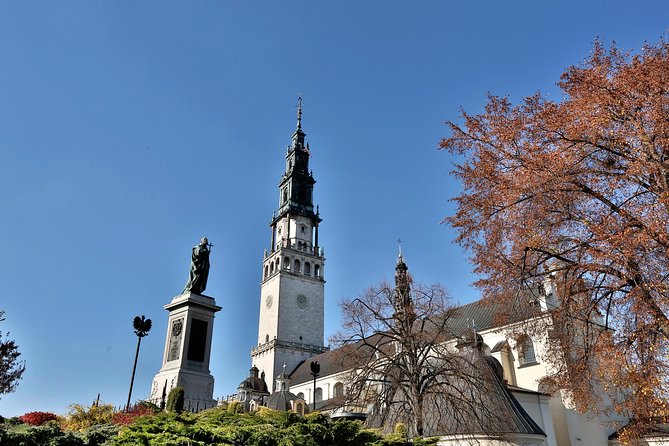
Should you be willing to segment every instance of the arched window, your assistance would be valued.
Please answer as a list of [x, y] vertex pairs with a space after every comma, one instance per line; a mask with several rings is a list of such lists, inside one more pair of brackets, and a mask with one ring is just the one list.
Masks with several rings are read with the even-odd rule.
[[519, 359], [520, 366], [533, 364], [537, 362], [533, 343], [532, 339], [528, 335], [523, 335], [518, 339], [517, 346], [518, 353]]
[[335, 398], [338, 397], [342, 397], [343, 395], [343, 384], [340, 382], [338, 382], [334, 385], [333, 390], [333, 395]]
[[302, 416], [304, 416], [305, 410], [305, 406], [303, 402], [298, 401], [293, 403], [295, 404], [294, 408], [295, 407], [294, 411], [299, 415]]
[[290, 270], [290, 258], [286, 256], [283, 261], [284, 263], [284, 269], [286, 270]]
[[270, 274], [273, 274], [274, 272], [274, 263], [271, 263], [270, 266]]
[[316, 264], [315, 266], [314, 264], [314, 274], [316, 277], [320, 277], [320, 265]]
[[296, 259], [294, 262], [294, 266], [293, 271], [294, 273], [298, 273], [301, 272], [301, 266], [300, 261]]
[[280, 260], [278, 257], [276, 260], [276, 271], [278, 272], [280, 268]]
[[315, 392], [315, 402], [322, 401], [322, 399], [323, 392], [322, 388], [318, 387]]
[[285, 391], [286, 389], [286, 383], [282, 381], [280, 384], [280, 389], [281, 391]]
[[309, 262], [305, 262], [304, 267], [304, 274], [306, 275], [310, 275], [311, 273], [311, 269], [310, 264]]
[[264, 278], [267, 278], [269, 274], [269, 267], [266, 265], [264, 269]]
[[301, 392], [296, 395], [299, 399], [300, 399], [304, 400], [304, 396], [303, 392]]

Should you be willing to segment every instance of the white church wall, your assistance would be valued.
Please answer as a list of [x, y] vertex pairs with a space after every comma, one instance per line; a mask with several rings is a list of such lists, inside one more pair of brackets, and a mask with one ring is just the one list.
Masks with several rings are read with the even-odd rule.
[[437, 444], [439, 446], [523, 446], [549, 446], [544, 437], [539, 435], [521, 434], [515, 434], [503, 439], [493, 439], [477, 436], [445, 436], [440, 439]]

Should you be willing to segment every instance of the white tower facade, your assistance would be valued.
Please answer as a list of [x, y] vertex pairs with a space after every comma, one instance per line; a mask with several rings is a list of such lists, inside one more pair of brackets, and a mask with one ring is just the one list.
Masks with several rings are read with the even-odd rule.
[[261, 289], [258, 343], [251, 351], [252, 362], [260, 371], [260, 376], [265, 379], [271, 392], [275, 389], [274, 377], [282, 373], [284, 363], [287, 371], [292, 371], [301, 362], [327, 350], [324, 346], [324, 257], [322, 248], [318, 244], [318, 231], [321, 220], [318, 209], [314, 212], [313, 197], [314, 178], [308, 167], [310, 152], [301, 127], [301, 98], [298, 103], [298, 115], [297, 128], [293, 135], [291, 144], [287, 150], [285, 172], [279, 184], [279, 212], [274, 215], [270, 224], [271, 234], [271, 244], [269, 252], [264, 252]]

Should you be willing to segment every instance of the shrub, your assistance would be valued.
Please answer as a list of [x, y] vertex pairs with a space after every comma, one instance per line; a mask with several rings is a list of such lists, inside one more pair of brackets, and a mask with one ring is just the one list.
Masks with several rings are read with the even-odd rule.
[[185, 396], [184, 387], [176, 387], [171, 389], [169, 393], [166, 408], [167, 412], [175, 412], [179, 413], [183, 411]]
[[147, 416], [154, 415], [161, 410], [154, 404], [146, 402], [139, 402], [132, 406], [128, 410], [115, 413], [112, 418], [112, 422], [117, 425], [127, 425], [133, 422], [135, 418], [142, 416]]
[[113, 423], [114, 409], [111, 404], [97, 404], [90, 407], [78, 404], [74, 404], [70, 406], [70, 411], [61, 424], [64, 430], [79, 431], [83, 431], [94, 426]]
[[232, 401], [234, 402], [229, 403], [226, 410], [230, 413], [235, 414], [240, 414], [245, 412], [244, 405], [242, 402], [236, 401]]
[[45, 422], [58, 419], [58, 416], [56, 414], [48, 412], [42, 412], [36, 411], [27, 413], [19, 417], [22, 422], [34, 426], [39, 426], [45, 423]]

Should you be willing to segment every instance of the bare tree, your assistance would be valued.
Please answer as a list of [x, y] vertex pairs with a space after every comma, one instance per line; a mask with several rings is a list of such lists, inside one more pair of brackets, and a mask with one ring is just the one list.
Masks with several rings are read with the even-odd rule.
[[373, 408], [368, 423], [390, 432], [397, 423], [405, 423], [411, 436], [461, 434], [497, 435], [514, 431], [507, 420], [508, 408], [501, 406], [507, 397], [502, 382], [498, 380], [481, 351], [476, 348], [481, 346], [480, 336], [459, 343], [461, 347], [467, 345], [474, 348], [460, 350], [456, 349], [452, 323], [458, 313], [445, 290], [439, 285], [425, 286], [412, 284], [406, 265], [400, 256], [396, 270], [395, 288], [384, 282], [355, 299], [342, 301], [343, 329], [332, 339], [339, 347], [340, 360], [349, 368], [345, 398], [349, 404]]
[[[25, 362], [18, 359], [21, 354], [18, 350], [18, 347], [13, 340], [2, 340], [2, 332], [0, 332], [0, 395], [10, 393], [15, 390], [22, 375], [25, 369]], [[4, 321], [4, 311], [0, 311], [0, 322]], [[5, 336], [9, 334], [8, 332]]]

